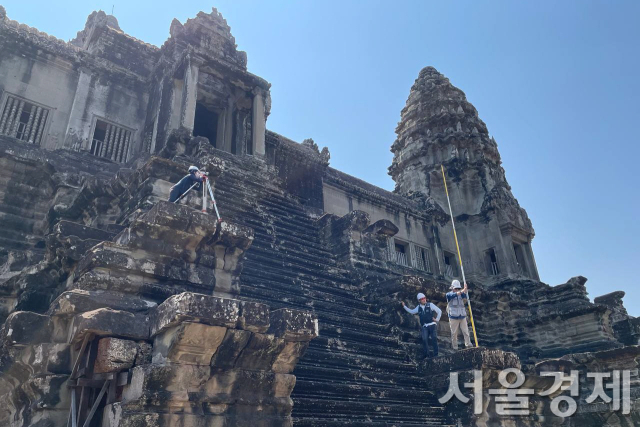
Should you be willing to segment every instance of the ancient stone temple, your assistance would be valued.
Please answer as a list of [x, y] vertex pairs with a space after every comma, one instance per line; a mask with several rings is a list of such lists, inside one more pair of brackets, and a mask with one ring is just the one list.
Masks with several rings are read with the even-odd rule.
[[[329, 167], [329, 152], [309, 139], [298, 144], [265, 128], [270, 109], [270, 83], [248, 72], [246, 54], [238, 50], [227, 23], [216, 10], [170, 26], [170, 37], [159, 49], [125, 34], [114, 17], [95, 11], [75, 39], [67, 43], [9, 19], [0, 6], [0, 374], [0, 425], [13, 427], [272, 426], [640, 426], [640, 321], [627, 314], [620, 291], [589, 300], [583, 276], [554, 287], [540, 282], [531, 246], [534, 233], [531, 222], [510, 191], [495, 142], [464, 94], [431, 66], [421, 70], [402, 112], [389, 171], [397, 186], [391, 193]], [[400, 300], [412, 306], [419, 291], [444, 310], [450, 281], [462, 278], [442, 178], [445, 169], [480, 347], [453, 352], [446, 311], [438, 325], [440, 356], [423, 361], [419, 351], [419, 324], [401, 308]], [[193, 164], [207, 171], [221, 216], [203, 208], [202, 191], [192, 191], [177, 204], [167, 202], [169, 190]], [[506, 412], [497, 396], [525, 389], [521, 413]], [[522, 388], [511, 387], [504, 372], [523, 377]], [[442, 400], [457, 382], [463, 399]], [[554, 374], [566, 377], [555, 388]]]

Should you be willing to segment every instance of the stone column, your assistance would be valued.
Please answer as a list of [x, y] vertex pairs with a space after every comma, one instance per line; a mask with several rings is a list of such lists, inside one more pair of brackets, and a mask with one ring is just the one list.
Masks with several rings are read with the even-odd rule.
[[194, 127], [195, 113], [197, 97], [199, 66], [194, 60], [188, 58], [187, 61], [184, 78], [183, 97], [182, 105], [181, 120], [180, 125], [192, 131]]
[[[87, 105], [90, 100], [89, 94], [92, 84], [92, 75], [81, 69], [78, 79], [73, 102], [69, 116], [65, 134], [65, 147], [71, 147], [81, 145], [79, 149], [87, 150], [91, 150], [93, 126], [91, 125], [93, 120], [93, 115], [86, 115]], [[61, 147], [49, 147], [52, 149]]]
[[260, 88], [256, 87], [253, 92], [254, 94], [252, 110], [252, 139], [253, 151], [254, 155], [265, 156], [265, 142], [266, 120], [265, 108], [263, 90]]
[[528, 243], [521, 245], [523, 246], [526, 257], [527, 268], [528, 268], [531, 278], [535, 280], [540, 280], [534, 255], [532, 250], [531, 243], [531, 238], [529, 238]]

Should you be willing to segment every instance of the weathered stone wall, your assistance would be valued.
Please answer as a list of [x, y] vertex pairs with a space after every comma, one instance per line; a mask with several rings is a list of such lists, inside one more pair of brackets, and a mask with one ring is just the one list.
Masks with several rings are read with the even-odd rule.
[[[81, 47], [61, 41], [4, 17], [0, 22], [0, 36], [3, 40], [0, 64], [0, 88], [3, 92], [0, 105], [4, 106], [7, 95], [12, 94], [49, 109], [45, 130], [40, 145], [47, 149], [89, 150], [95, 119], [101, 118], [134, 131], [130, 151], [134, 153], [139, 151], [142, 140], [142, 126], [145, 120], [148, 93], [146, 75], [137, 73], [148, 72], [149, 65], [154, 63], [153, 58], [141, 54], [144, 49], [136, 42], [125, 49], [119, 40], [126, 36], [107, 26], [106, 21], [97, 21], [91, 17], [93, 43], [88, 42]], [[127, 58], [135, 58], [141, 66], [136, 67], [133, 61], [127, 62]]]

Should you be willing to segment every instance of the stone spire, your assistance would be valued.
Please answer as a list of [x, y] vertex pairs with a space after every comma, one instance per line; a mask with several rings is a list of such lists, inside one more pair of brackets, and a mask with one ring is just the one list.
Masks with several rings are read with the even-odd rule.
[[450, 83], [449, 79], [432, 67], [422, 69], [411, 90], [396, 130], [397, 138], [391, 147], [394, 157], [389, 173], [396, 183], [395, 192], [405, 196], [416, 196], [431, 200], [448, 213], [440, 166], [444, 164], [455, 216], [476, 216], [485, 217], [493, 213], [499, 217], [500, 224], [512, 224], [528, 235], [533, 235], [533, 228], [527, 215], [515, 199], [507, 182], [495, 140], [489, 134], [485, 123], [480, 119], [474, 106], [468, 102], [464, 93]]

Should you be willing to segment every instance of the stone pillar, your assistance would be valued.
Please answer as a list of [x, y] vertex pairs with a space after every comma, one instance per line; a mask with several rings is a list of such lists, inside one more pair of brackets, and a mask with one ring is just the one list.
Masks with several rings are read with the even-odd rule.
[[[91, 89], [92, 80], [92, 76], [84, 71], [80, 71], [73, 102], [70, 113], [65, 135], [65, 141], [64, 146], [71, 147], [81, 144], [81, 149], [86, 150], [90, 150], [93, 136], [93, 128], [90, 124], [93, 119], [91, 116], [86, 117], [87, 104], [90, 100], [89, 93]], [[52, 149], [61, 147], [46, 147]]]
[[193, 131], [194, 125], [197, 96], [199, 67], [198, 64], [188, 57], [187, 61], [184, 78], [183, 97], [181, 117], [181, 126], [190, 130]]
[[227, 113], [227, 109], [224, 109], [219, 115], [217, 125], [216, 144], [216, 148], [226, 151], [229, 151], [225, 148], [229, 141], [225, 140], [225, 125]]
[[535, 280], [540, 280], [534, 255], [532, 250], [531, 243], [531, 237], [528, 242], [522, 245], [524, 249], [526, 256], [526, 261], [528, 265], [528, 268], [531, 278]]
[[265, 142], [266, 120], [265, 108], [263, 90], [257, 87], [253, 91], [254, 94], [252, 110], [252, 136], [253, 154], [260, 156], [265, 156]]

